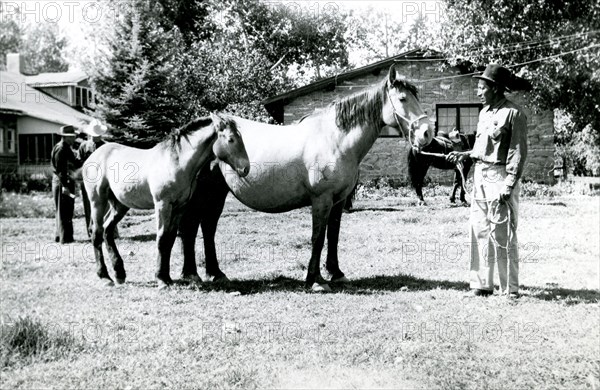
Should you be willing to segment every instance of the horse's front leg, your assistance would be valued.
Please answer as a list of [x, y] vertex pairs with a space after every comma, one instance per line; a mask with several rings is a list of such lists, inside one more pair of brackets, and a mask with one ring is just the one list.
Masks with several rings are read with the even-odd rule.
[[157, 223], [157, 247], [158, 251], [156, 276], [159, 288], [165, 288], [172, 284], [172, 280], [170, 276], [170, 257], [172, 248], [176, 237], [177, 228], [177, 221], [175, 217], [175, 213], [171, 204], [163, 201], [155, 201], [155, 208]]
[[451, 203], [455, 203], [456, 197], [456, 192], [459, 188], [461, 185], [461, 180], [459, 171], [456, 168], [455, 171], [455, 176], [453, 185], [453, 189], [450, 197], [450, 201]]
[[332, 275], [331, 282], [334, 283], [347, 282], [349, 281], [339, 267], [338, 256], [338, 247], [341, 219], [343, 213], [344, 203], [343, 201], [334, 205], [331, 210], [329, 217], [327, 231], [327, 239], [328, 247], [326, 265], [326, 269]]
[[466, 187], [466, 180], [468, 176], [471, 167], [473, 163], [473, 161], [474, 160], [468, 159], [463, 162], [462, 167], [461, 186], [460, 199], [464, 206], [469, 204], [466, 200], [465, 196], [466, 190], [465, 185]]
[[306, 281], [306, 286], [314, 291], [330, 291], [329, 286], [323, 278], [320, 272], [320, 258], [324, 243], [327, 226], [328, 221], [332, 206], [332, 199], [328, 196], [324, 196], [319, 198], [313, 199], [312, 206], [312, 214], [313, 230], [311, 242], [312, 242], [312, 251], [309, 263]]

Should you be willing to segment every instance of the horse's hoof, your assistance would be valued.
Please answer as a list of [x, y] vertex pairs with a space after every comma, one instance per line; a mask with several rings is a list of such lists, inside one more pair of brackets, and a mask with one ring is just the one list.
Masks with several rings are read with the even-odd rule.
[[334, 283], [341, 284], [350, 283], [350, 280], [345, 276], [344, 276], [337, 278], [333, 279], [333, 277], [330, 282], [330, 283]]
[[111, 279], [103, 278], [101, 280], [101, 285], [104, 287], [112, 287], [114, 286], [114, 282]]
[[212, 280], [213, 283], [218, 284], [226, 284], [230, 282], [230, 281], [226, 275], [221, 275], [223, 276], [214, 277]]
[[315, 283], [314, 283], [311, 288], [312, 291], [315, 292], [330, 292], [331, 290], [331, 289], [328, 284], [324, 283], [323, 284]]
[[202, 283], [202, 279], [196, 274], [190, 274], [188, 275], [182, 275], [181, 279], [190, 283], [194, 283], [198, 284]]
[[161, 280], [159, 280], [157, 281], [158, 285], [158, 289], [161, 290], [168, 290], [170, 288], [170, 284], [167, 283]]
[[125, 278], [116, 278], [116, 283], [117, 285], [121, 285], [125, 284], [126, 280]]

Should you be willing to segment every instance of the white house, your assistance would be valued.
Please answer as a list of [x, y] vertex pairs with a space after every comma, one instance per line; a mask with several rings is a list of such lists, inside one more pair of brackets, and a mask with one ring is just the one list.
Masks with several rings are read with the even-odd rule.
[[80, 129], [93, 118], [82, 112], [84, 107], [88, 109], [93, 98], [87, 82], [87, 76], [81, 72], [44, 73], [37, 75], [26, 75], [23, 71], [23, 62], [20, 54], [7, 54], [7, 71], [0, 71], [0, 173], [19, 173], [42, 172], [50, 170], [50, 154], [53, 147], [60, 139], [56, 134], [63, 125], [72, 125]]

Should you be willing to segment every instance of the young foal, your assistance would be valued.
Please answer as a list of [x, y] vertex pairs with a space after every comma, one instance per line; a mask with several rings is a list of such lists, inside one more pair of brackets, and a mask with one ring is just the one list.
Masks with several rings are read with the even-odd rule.
[[[449, 170], [451, 169], [455, 171], [454, 184], [450, 202], [455, 204], [456, 192], [460, 187], [460, 201], [466, 204], [464, 184], [462, 178], [466, 179], [472, 165], [472, 160], [468, 159], [464, 161], [461, 167], [457, 167], [456, 165], [449, 162], [442, 156], [453, 151], [460, 151], [469, 150], [471, 144], [465, 135], [454, 129], [448, 137], [440, 136], [434, 137], [431, 143], [420, 151], [416, 151], [412, 147], [408, 154], [408, 171], [412, 186], [415, 190], [420, 202], [425, 205], [422, 190], [425, 177], [430, 166], [444, 170]], [[431, 156], [426, 153], [440, 154], [440, 156]]]
[[[250, 166], [244, 144], [234, 121], [212, 115], [193, 121], [175, 132], [170, 139], [162, 142], [151, 149], [146, 150], [110, 143], [99, 148], [86, 160], [83, 170], [86, 191], [90, 199], [92, 216], [92, 236], [98, 275], [108, 285], [114, 285], [105, 265], [101, 242], [106, 241], [118, 284], [124, 283], [126, 276], [123, 261], [117, 249], [114, 239], [115, 227], [130, 208], [141, 209], [155, 209], [157, 226], [157, 243], [158, 253], [156, 277], [161, 288], [173, 283], [170, 277], [170, 256], [183, 206], [188, 202], [196, 186], [196, 177], [201, 168], [214, 156], [231, 166], [241, 178], [248, 174]], [[110, 215], [104, 220], [109, 205], [111, 209]]]

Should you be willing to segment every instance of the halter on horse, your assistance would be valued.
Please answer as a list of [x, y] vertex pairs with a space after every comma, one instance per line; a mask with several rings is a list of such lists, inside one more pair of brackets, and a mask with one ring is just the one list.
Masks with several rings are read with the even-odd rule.
[[[326, 235], [328, 242], [326, 267], [334, 282], [348, 281], [339, 267], [337, 250], [342, 212], [344, 201], [356, 183], [359, 164], [377, 139], [383, 125], [406, 127], [417, 149], [432, 141], [433, 129], [415, 95], [416, 88], [398, 75], [392, 65], [386, 79], [376, 86], [343, 99], [293, 125], [277, 126], [236, 118], [253, 166], [253, 173], [243, 179], [220, 163], [220, 171], [205, 172], [187, 212], [188, 217], [181, 221], [180, 230], [184, 247], [184, 275], [197, 275], [194, 250], [196, 234], [201, 223], [205, 248], [207, 273], [216, 280], [227, 278], [219, 268], [214, 241], [214, 234], [227, 194], [230, 190], [242, 203], [256, 210], [273, 213], [284, 212], [311, 205], [312, 221], [312, 248], [306, 280], [306, 285], [318, 291], [330, 289], [320, 272], [320, 259]], [[211, 187], [211, 192], [201, 189]]]

